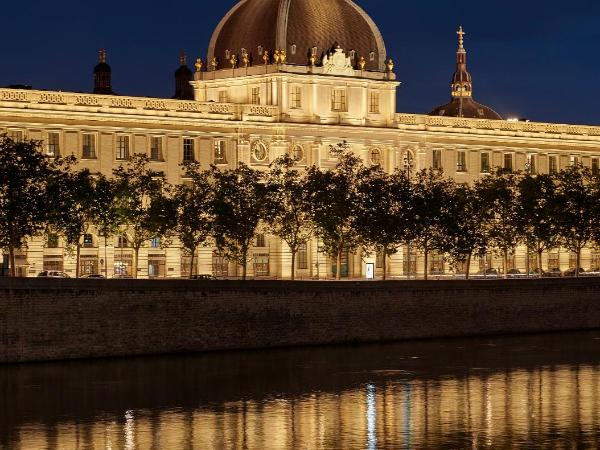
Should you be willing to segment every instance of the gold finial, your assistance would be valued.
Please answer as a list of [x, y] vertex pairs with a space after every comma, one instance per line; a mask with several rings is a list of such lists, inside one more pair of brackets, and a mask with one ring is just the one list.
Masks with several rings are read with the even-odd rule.
[[361, 56], [358, 63], [359, 67], [361, 71], [364, 70], [364, 69], [366, 65], [366, 59], [362, 56]]
[[464, 50], [464, 37], [466, 34], [464, 31], [462, 26], [460, 26], [458, 32], [457, 30], [457, 34], [459, 37], [459, 50]]
[[234, 69], [237, 67], [237, 56], [234, 54], [232, 54], [230, 60], [231, 67]]
[[309, 58], [310, 66], [313, 67], [315, 66], [317, 60], [317, 56], [314, 54], [312, 52]]
[[181, 66], [185, 66], [187, 63], [187, 56], [185, 52], [183, 51], [181, 51], [180, 56], [180, 64]]
[[201, 58], [197, 58], [195, 64], [196, 72], [201, 72], [203, 67], [203, 62]]
[[389, 58], [386, 65], [388, 72], [388, 73], [392, 73], [395, 66], [393, 61], [392, 58]]
[[210, 64], [213, 71], [216, 71], [218, 67], [218, 61], [216, 57], [213, 57]]
[[263, 59], [265, 65], [268, 65], [269, 61], [269, 53], [266, 49], [263, 53], [262, 59]]
[[247, 52], [246, 51], [243, 55], [242, 60], [243, 63], [245, 68], [247, 68], [249, 65], [249, 56]]
[[102, 63], [106, 63], [107, 57], [107, 53], [105, 49], [100, 49], [99, 52], [99, 62]]
[[281, 50], [280, 53], [280, 63], [285, 65], [287, 57], [286, 52], [285, 50]]

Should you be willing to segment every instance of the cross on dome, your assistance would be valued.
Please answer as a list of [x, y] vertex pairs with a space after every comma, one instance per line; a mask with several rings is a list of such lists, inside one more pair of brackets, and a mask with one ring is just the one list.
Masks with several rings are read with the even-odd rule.
[[460, 26], [458, 32], [457, 30], [457, 34], [459, 37], [459, 50], [464, 50], [464, 37], [466, 34], [464, 31], [462, 26]]

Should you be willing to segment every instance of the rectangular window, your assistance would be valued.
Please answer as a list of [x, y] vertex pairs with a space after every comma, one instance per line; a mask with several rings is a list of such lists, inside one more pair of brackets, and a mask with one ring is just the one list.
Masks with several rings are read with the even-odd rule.
[[114, 266], [114, 276], [119, 277], [131, 277], [133, 274], [133, 255], [128, 250], [128, 253], [119, 252], [115, 252], [113, 268]]
[[415, 276], [417, 273], [417, 256], [414, 250], [405, 246], [403, 254], [403, 270], [405, 276]]
[[166, 257], [163, 255], [148, 254], [148, 278], [164, 278], [166, 275]]
[[600, 251], [596, 250], [592, 252], [591, 257], [591, 261], [590, 270], [594, 272], [600, 272]]
[[55, 249], [59, 247], [59, 239], [57, 234], [48, 234], [47, 239], [47, 248]]
[[150, 247], [155, 249], [160, 248], [160, 239], [159, 237], [155, 237], [151, 239], [150, 243]]
[[548, 255], [548, 269], [549, 271], [555, 269], [560, 269], [559, 253], [557, 252], [553, 252]]
[[299, 109], [301, 108], [302, 100], [302, 88], [299, 86], [292, 86], [290, 93], [290, 107], [293, 109]]
[[63, 271], [63, 256], [43, 256], [43, 270], [48, 271]]
[[80, 271], [81, 275], [93, 275], [99, 273], [98, 259], [96, 256], [88, 255], [81, 255], [80, 266]]
[[504, 159], [503, 166], [504, 170], [513, 172], [513, 154], [507, 153], [508, 154], [504, 154]]
[[226, 149], [226, 141], [222, 140], [215, 140], [214, 143], [214, 163], [217, 164], [227, 164]]
[[190, 138], [185, 138], [183, 141], [183, 161], [186, 162], [190, 162], [195, 161], [195, 157], [194, 140]]
[[444, 256], [439, 254], [433, 254], [431, 257], [430, 270], [430, 274], [435, 275], [443, 275], [445, 272], [445, 267]]
[[301, 244], [298, 249], [297, 260], [297, 268], [300, 270], [307, 270], [308, 268], [308, 253], [307, 244]]
[[333, 89], [332, 94], [332, 110], [335, 111], [343, 112], [347, 110], [346, 93], [346, 89]]
[[223, 255], [215, 251], [212, 257], [212, 271], [213, 276], [218, 277], [226, 277], [229, 275], [228, 270], [228, 265], [229, 267], [228, 261]]
[[578, 156], [571, 156], [570, 159], [571, 166], [578, 166], [580, 164], [580, 160]]
[[220, 90], [218, 96], [219, 94], [219, 103], [228, 103], [229, 101], [228, 96], [228, 92], [225, 90]]
[[376, 260], [375, 267], [378, 269], [383, 269], [384, 263], [384, 257], [385, 257], [384, 253], [378, 251], [376, 254]]
[[22, 142], [23, 140], [23, 131], [19, 130], [9, 130], [8, 133], [7, 132], [9, 138], [16, 142]]
[[117, 143], [116, 160], [121, 160], [121, 161], [129, 159], [130, 141], [130, 137], [121, 135], [117, 137]]
[[48, 133], [47, 148], [47, 155], [54, 157], [60, 156], [60, 134], [55, 132], [50, 132], [52, 133]]
[[591, 163], [591, 167], [592, 173], [595, 177], [596, 176], [600, 175], [600, 160], [597, 158], [592, 158]]
[[269, 254], [254, 254], [254, 274], [255, 278], [258, 277], [265, 277], [269, 276], [270, 272], [269, 259]]
[[557, 156], [553, 155], [550, 155], [549, 158], [549, 173], [552, 174], [557, 173], [558, 171], [558, 161]]
[[480, 168], [480, 172], [483, 173], [490, 173], [490, 154], [486, 152], [485, 152], [481, 154]]
[[372, 113], [377, 114], [380, 112], [379, 99], [379, 92], [372, 92], [370, 93], [369, 102], [369, 112]]
[[466, 152], [464, 151], [458, 151], [457, 154], [457, 172], [467, 172], [466, 156]]
[[251, 104], [255, 105], [259, 105], [261, 104], [260, 97], [260, 88], [258, 87], [254, 87], [252, 88], [251, 89]]
[[129, 247], [129, 243], [127, 237], [123, 235], [121, 235], [117, 237], [116, 247], [119, 248], [127, 248]]
[[83, 247], [86, 248], [93, 248], [94, 246], [93, 238], [92, 234], [84, 234], [83, 241]]
[[91, 134], [83, 134], [82, 139], [82, 159], [96, 159], [96, 144], [95, 135]]
[[258, 234], [256, 240], [256, 247], [262, 248], [266, 247], [266, 242], [265, 235], [263, 234]]
[[159, 136], [152, 136], [151, 139], [151, 144], [150, 159], [153, 161], [163, 161], [163, 138]]
[[432, 165], [433, 169], [438, 170], [442, 170], [442, 151], [440, 150], [433, 150], [433, 155]]

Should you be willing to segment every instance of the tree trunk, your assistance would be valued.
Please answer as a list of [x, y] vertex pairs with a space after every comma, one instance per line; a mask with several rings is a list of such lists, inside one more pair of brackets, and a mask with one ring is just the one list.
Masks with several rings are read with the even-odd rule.
[[336, 280], [339, 281], [341, 280], [341, 267], [342, 249], [339, 249], [337, 253], [336, 264]]
[[537, 253], [538, 265], [538, 269], [539, 273], [538, 274], [539, 278], [542, 278], [543, 274], [542, 265], [542, 259], [543, 249], [542, 249], [538, 247]]
[[579, 274], [581, 263], [581, 247], [578, 247], [577, 249], [576, 256], [576, 260], [575, 277], [578, 278], [580, 274]]
[[530, 250], [528, 246], [526, 248], [526, 277], [529, 278], [530, 276], [531, 269], [530, 266], [530, 262], [529, 260]]
[[107, 251], [107, 236], [105, 233], [104, 238], [104, 256], [105, 254], [104, 262], [104, 266], [105, 278], [108, 279], [108, 270]]
[[504, 279], [508, 279], [508, 250], [506, 249], [504, 249], [503, 254], [503, 265]]
[[387, 279], [387, 252], [385, 248], [383, 251], [382, 263], [383, 267], [383, 280], [386, 281]]
[[13, 245], [9, 245], [9, 267], [10, 265], [9, 273], [10, 277], [16, 277], [16, 265], [15, 267], [16, 261], [14, 247]]
[[76, 248], [76, 278], [80, 278], [80, 259], [81, 249], [81, 245], [78, 240], [78, 242]]
[[138, 264], [139, 250], [139, 246], [135, 246], [134, 249], [134, 257], [132, 271], [132, 277], [137, 280], [138, 270]]
[[470, 276], [470, 269], [471, 265], [472, 253], [471, 252], [467, 255], [466, 268], [465, 279], [468, 280], [469, 280]]
[[428, 256], [429, 254], [427, 245], [425, 245], [424, 248], [424, 280], [427, 281], [428, 279]]
[[244, 250], [242, 253], [242, 260], [243, 258], [242, 265], [242, 281], [246, 281], [247, 275], [247, 250]]
[[291, 251], [291, 281], [295, 281], [295, 270], [296, 252], [293, 248]]
[[194, 261], [195, 253], [196, 249], [194, 248], [191, 252], [190, 268], [189, 273], [189, 279], [192, 279], [194, 274], [193, 272], [194, 265]]

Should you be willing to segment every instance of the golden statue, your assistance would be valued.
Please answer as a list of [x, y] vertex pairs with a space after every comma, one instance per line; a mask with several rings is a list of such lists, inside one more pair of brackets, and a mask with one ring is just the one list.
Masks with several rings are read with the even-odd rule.
[[389, 58], [386, 65], [388, 73], [392, 73], [395, 66], [393, 60], [390, 58]]
[[361, 71], [363, 71], [366, 65], [366, 61], [364, 57], [362, 55], [359, 60], [358, 65]]
[[203, 62], [201, 58], [197, 58], [196, 62], [195, 63], [196, 72], [201, 72], [203, 67]]
[[268, 51], [265, 50], [263, 53], [262, 59], [263, 59], [265, 65], [268, 65], [269, 63], [269, 55]]
[[210, 64], [213, 71], [216, 71], [218, 67], [218, 61], [216, 57], [213, 57]]
[[234, 69], [237, 67], [237, 56], [234, 54], [232, 54], [230, 60], [231, 67]]
[[244, 53], [242, 58], [242, 62], [243, 62], [245, 68], [247, 68], [249, 65], [249, 58], [248, 53]]

